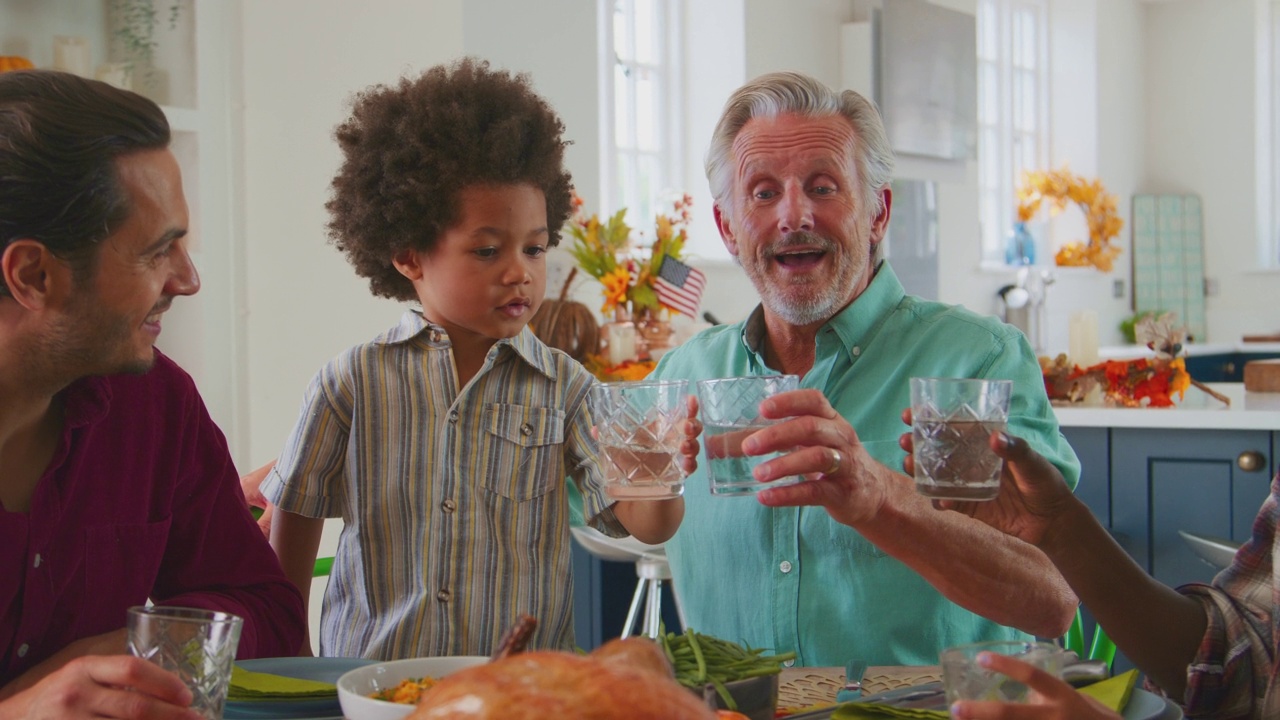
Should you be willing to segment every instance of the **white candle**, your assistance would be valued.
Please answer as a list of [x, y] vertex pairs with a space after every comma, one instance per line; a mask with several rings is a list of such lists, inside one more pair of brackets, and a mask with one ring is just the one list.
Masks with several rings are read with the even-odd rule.
[[1096, 364], [1099, 359], [1099, 347], [1096, 311], [1086, 310], [1071, 314], [1069, 321], [1069, 347], [1068, 354], [1072, 362], [1083, 368]]
[[612, 366], [635, 358], [636, 352], [636, 330], [634, 324], [630, 322], [616, 322], [604, 324], [606, 347], [606, 361]]

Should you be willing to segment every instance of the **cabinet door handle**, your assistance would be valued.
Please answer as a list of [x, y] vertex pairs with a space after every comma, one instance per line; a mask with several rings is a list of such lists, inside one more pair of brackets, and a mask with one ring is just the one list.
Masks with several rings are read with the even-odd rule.
[[1237, 466], [1242, 470], [1248, 472], [1255, 472], [1263, 469], [1266, 462], [1266, 458], [1261, 452], [1255, 451], [1247, 451], [1240, 454], [1237, 459]]
[[1228, 362], [1223, 365], [1223, 371], [1225, 375], [1230, 376], [1234, 376], [1236, 373], [1236, 363], [1232, 362]]

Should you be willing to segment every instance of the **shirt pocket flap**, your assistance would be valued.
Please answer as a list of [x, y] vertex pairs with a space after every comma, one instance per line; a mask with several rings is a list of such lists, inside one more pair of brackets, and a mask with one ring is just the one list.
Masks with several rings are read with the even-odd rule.
[[564, 443], [564, 411], [556, 408], [533, 407], [505, 404], [493, 404], [486, 411], [485, 428], [494, 435], [524, 447], [535, 447], [545, 445], [556, 445]]

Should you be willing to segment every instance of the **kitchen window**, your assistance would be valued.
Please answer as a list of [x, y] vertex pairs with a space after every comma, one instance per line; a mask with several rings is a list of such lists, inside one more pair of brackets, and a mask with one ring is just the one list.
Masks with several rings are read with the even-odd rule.
[[680, 0], [601, 0], [602, 34], [601, 88], [602, 168], [603, 210], [608, 214], [627, 207], [627, 221], [634, 227], [646, 227], [658, 211], [679, 192], [673, 185], [679, 176], [680, 138], [679, 76]]
[[[1044, 169], [1047, 165], [1049, 138], [1048, 8], [1046, 0], [979, 0], [977, 8], [978, 56], [978, 162], [980, 227], [983, 261], [1003, 263], [1005, 241], [1016, 219], [1015, 191], [1024, 170]], [[1047, 248], [1039, 248], [1042, 258]]]

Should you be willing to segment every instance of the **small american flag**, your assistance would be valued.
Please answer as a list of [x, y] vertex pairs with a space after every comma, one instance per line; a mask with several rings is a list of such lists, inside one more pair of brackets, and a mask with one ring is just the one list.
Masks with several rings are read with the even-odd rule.
[[670, 309], [696, 318], [700, 299], [706, 284], [705, 275], [698, 270], [668, 255], [664, 257], [654, 281], [654, 288], [660, 302]]

